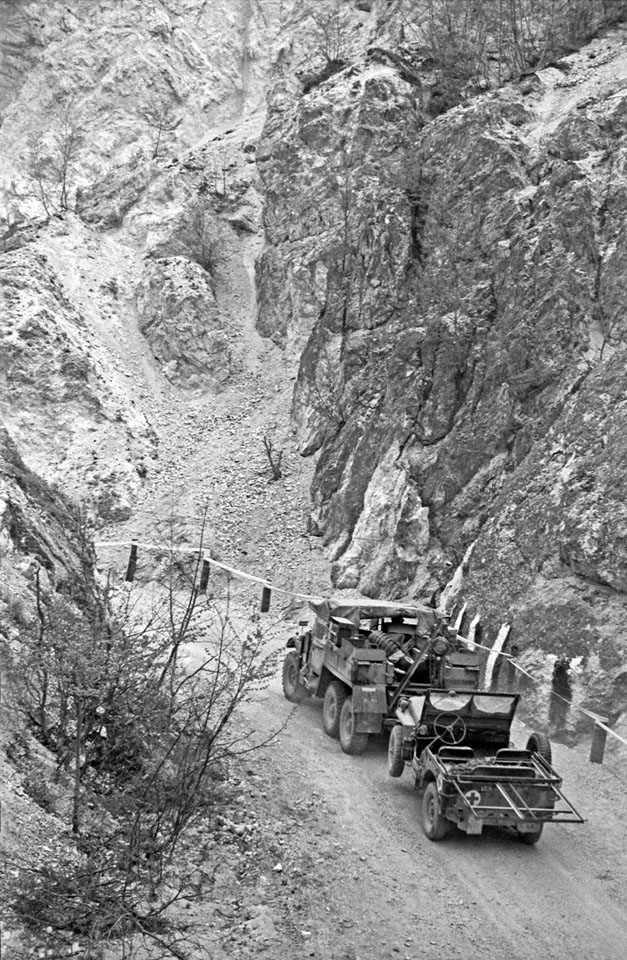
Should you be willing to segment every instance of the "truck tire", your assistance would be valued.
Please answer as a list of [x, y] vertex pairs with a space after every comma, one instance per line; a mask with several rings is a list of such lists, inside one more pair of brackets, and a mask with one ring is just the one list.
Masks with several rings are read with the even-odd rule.
[[440, 797], [434, 780], [427, 783], [424, 791], [422, 801], [422, 814], [423, 830], [428, 839], [435, 841], [441, 840], [445, 837], [449, 830], [449, 823], [442, 814], [440, 808]]
[[333, 680], [329, 684], [325, 692], [322, 711], [323, 725], [325, 731], [330, 737], [339, 738], [340, 720], [341, 712], [348, 693], [344, 685], [338, 680]]
[[518, 832], [518, 838], [523, 844], [530, 845], [536, 844], [539, 840], [542, 834], [543, 828], [543, 824], [538, 824], [533, 832]]
[[282, 679], [283, 692], [287, 700], [294, 703], [301, 703], [308, 695], [308, 691], [301, 681], [300, 678], [299, 658], [297, 652], [291, 651], [286, 655], [283, 666]]
[[400, 777], [403, 772], [405, 764], [403, 754], [404, 750], [403, 735], [403, 730], [401, 725], [395, 725], [391, 731], [388, 746], [388, 772], [391, 777]]
[[355, 727], [352, 696], [348, 695], [345, 700], [340, 714], [339, 735], [341, 748], [346, 754], [353, 755], [358, 755], [363, 753], [367, 746], [369, 737], [368, 733], [360, 733], [356, 732]]
[[532, 753], [536, 753], [550, 765], [552, 764], [552, 750], [549, 738], [543, 733], [535, 732], [530, 735], [525, 748]]

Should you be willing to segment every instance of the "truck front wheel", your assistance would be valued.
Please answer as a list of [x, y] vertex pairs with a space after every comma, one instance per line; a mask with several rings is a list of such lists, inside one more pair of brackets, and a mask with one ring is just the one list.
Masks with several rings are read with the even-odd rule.
[[388, 747], [388, 771], [390, 776], [395, 777], [401, 777], [405, 766], [404, 755], [403, 729], [400, 724], [393, 727], [390, 735]]
[[352, 696], [347, 696], [342, 707], [340, 715], [339, 732], [340, 744], [343, 751], [350, 755], [358, 755], [363, 753], [367, 746], [369, 733], [357, 733], [355, 727], [355, 719], [353, 709], [353, 701]]
[[431, 781], [426, 786], [423, 794], [422, 805], [422, 810], [423, 830], [428, 839], [434, 841], [438, 841], [444, 838], [448, 832], [449, 828], [449, 823], [444, 817], [441, 812], [440, 805], [440, 799], [435, 782]]
[[308, 696], [308, 692], [300, 678], [300, 667], [298, 654], [291, 650], [286, 656], [283, 664], [282, 683], [284, 695], [289, 702], [300, 703]]
[[324, 731], [331, 737], [337, 739], [339, 735], [341, 710], [347, 697], [347, 691], [343, 684], [338, 680], [334, 680], [329, 683], [324, 696], [322, 712]]

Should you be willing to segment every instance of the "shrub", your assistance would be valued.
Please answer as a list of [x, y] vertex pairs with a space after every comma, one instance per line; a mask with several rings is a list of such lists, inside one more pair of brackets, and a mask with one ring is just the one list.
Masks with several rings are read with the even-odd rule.
[[[230, 618], [228, 595], [224, 605], [206, 599], [200, 588], [201, 554], [184, 563], [175, 549], [170, 550], [153, 607], [146, 613], [134, 587], [116, 592], [91, 580], [80, 605], [71, 596], [45, 592], [37, 577], [37, 619], [14, 654], [13, 675], [19, 685], [19, 702], [34, 732], [56, 755], [59, 771], [65, 770], [70, 784], [72, 829], [77, 841], [78, 860], [22, 871], [13, 905], [34, 930], [70, 931], [92, 943], [101, 938], [149, 937], [182, 958], [177, 931], [163, 918], [164, 905], [152, 899], [162, 883], [172, 890], [169, 900], [195, 895], [189, 883], [177, 880], [177, 856], [188, 833], [219, 804], [223, 788], [214, 770], [239, 752], [252, 749], [246, 737], [234, 733], [233, 716], [238, 706], [267, 681], [276, 668], [276, 653], [268, 654], [258, 620], [253, 615], [242, 632]], [[27, 779], [29, 794], [45, 809], [53, 809], [54, 799], [44, 783], [31, 776]], [[185, 876], [202, 863], [203, 850], [187, 848]], [[198, 657], [192, 666], [182, 662], [183, 648], [191, 642]]]

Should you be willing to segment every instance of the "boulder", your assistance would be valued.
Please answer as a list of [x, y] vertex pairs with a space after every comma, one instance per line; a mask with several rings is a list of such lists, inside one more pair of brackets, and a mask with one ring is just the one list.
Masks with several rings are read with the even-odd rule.
[[136, 293], [141, 329], [168, 379], [185, 387], [196, 388], [202, 385], [219, 391], [233, 373], [234, 365], [230, 338], [226, 323], [218, 308], [208, 274], [200, 265], [184, 257], [168, 257], [148, 261]]

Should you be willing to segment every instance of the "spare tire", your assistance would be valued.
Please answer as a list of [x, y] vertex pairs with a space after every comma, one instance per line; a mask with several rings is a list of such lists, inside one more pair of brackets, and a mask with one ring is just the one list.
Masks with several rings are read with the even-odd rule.
[[391, 656], [402, 649], [402, 644], [396, 637], [388, 635], [380, 631], [371, 631], [368, 638], [371, 643], [384, 651], [389, 656]]
[[534, 732], [529, 736], [526, 746], [527, 750], [538, 755], [550, 765], [552, 764], [552, 747], [549, 739], [545, 734], [538, 732]]

